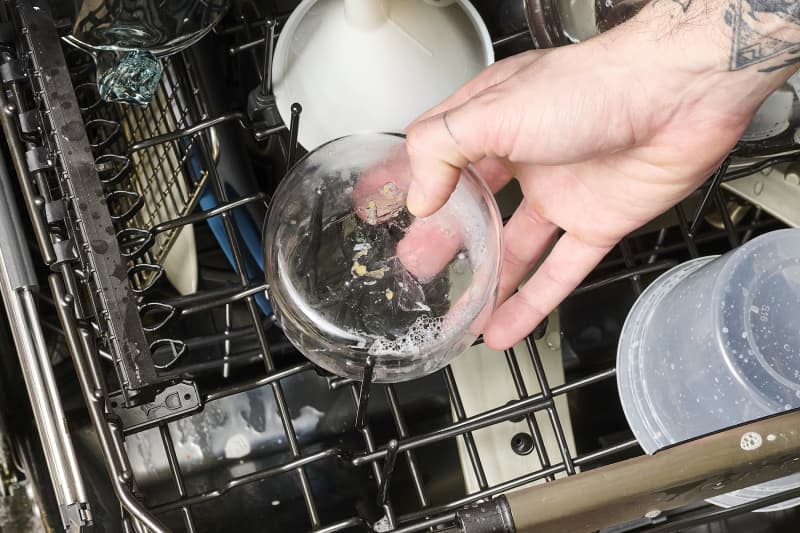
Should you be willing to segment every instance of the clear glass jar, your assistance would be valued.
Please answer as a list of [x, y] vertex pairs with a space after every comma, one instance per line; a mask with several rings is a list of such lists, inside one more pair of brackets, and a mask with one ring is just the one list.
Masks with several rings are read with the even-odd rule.
[[502, 221], [492, 193], [473, 170], [464, 170], [458, 186], [444, 207], [431, 216], [418, 220], [404, 207], [410, 176], [403, 136], [387, 134], [365, 134], [345, 137], [323, 145], [296, 164], [275, 192], [264, 231], [265, 261], [269, 297], [281, 327], [296, 347], [318, 366], [338, 375], [361, 380], [368, 355], [375, 357], [374, 380], [379, 382], [406, 381], [438, 370], [474, 342], [494, 308], [501, 262]]

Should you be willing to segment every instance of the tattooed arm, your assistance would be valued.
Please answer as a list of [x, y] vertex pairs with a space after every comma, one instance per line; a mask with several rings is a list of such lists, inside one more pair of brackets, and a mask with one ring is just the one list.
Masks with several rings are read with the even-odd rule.
[[[502, 303], [483, 332], [486, 342], [494, 348], [506, 348], [521, 339], [571, 292], [620, 239], [687, 196], [709, 177], [739, 138], [763, 100], [800, 66], [800, 0], [654, 0], [630, 21], [585, 42], [552, 50], [528, 52], [496, 63], [409, 127], [407, 144], [413, 177], [407, 199], [409, 209], [420, 216], [430, 214], [445, 202], [458, 180], [459, 168], [474, 162], [494, 190], [517, 178], [525, 198], [505, 228], [505, 251], [499, 298]], [[540, 265], [530, 279], [516, 291], [535, 265]], [[414, 244], [424, 250], [428, 239]], [[436, 256], [415, 251], [415, 256]]]
[[800, 2], [783, 0], [735, 0], [725, 12], [726, 23], [732, 30], [732, 49], [730, 66], [733, 71], [758, 65], [761, 71], [768, 72], [792, 65], [800, 61]]

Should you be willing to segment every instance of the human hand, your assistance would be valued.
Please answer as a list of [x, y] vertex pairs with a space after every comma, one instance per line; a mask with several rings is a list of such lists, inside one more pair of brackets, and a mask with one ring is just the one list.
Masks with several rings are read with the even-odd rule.
[[[713, 172], [734, 145], [763, 99], [792, 73], [785, 69], [764, 73], [754, 69], [731, 70], [731, 39], [722, 28], [724, 3], [711, 1], [704, 7], [690, 5], [688, 14], [677, 2], [652, 4], [633, 20], [584, 43], [546, 51], [532, 51], [495, 64], [407, 129], [412, 178], [407, 199], [409, 211], [418, 216], [429, 216], [446, 202], [464, 166], [476, 162], [495, 191], [514, 177], [519, 181], [525, 198], [504, 229], [504, 261], [499, 293], [500, 304], [484, 331], [484, 341], [493, 348], [505, 349], [525, 336], [584, 279], [620, 239], [689, 195]], [[667, 14], [673, 18], [706, 16], [715, 23], [677, 26], [663, 22]], [[560, 227], [564, 232], [529, 281], [515, 295], [511, 295], [556, 239]]]

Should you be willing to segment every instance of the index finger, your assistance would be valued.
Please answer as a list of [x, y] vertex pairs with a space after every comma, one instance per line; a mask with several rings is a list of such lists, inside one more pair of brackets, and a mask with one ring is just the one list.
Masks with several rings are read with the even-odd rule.
[[567, 297], [606, 255], [613, 246], [595, 246], [584, 242], [567, 232], [559, 239], [551, 252], [539, 268], [522, 288], [496, 310], [483, 333], [486, 344], [494, 349], [502, 350], [514, 345], [527, 335], [556, 307]]
[[511, 132], [516, 129], [515, 122], [521, 119], [516, 115], [508, 115], [508, 108], [513, 106], [503, 100], [502, 91], [492, 87], [461, 105], [412, 124], [407, 133], [407, 146], [411, 170], [411, 179], [407, 199], [408, 210], [417, 216], [428, 216], [444, 205], [457, 184], [462, 169], [487, 157], [505, 158], [511, 148], [501, 146], [510, 136], [496, 134], [499, 130], [508, 128]]
[[[449, 124], [448, 115], [458, 108], [472, 108], [468, 105], [476, 96], [507, 80], [513, 75], [542, 57], [542, 51], [531, 51], [526, 53], [516, 55], [491, 65], [445, 100], [416, 119], [407, 129], [409, 154], [411, 158], [412, 182], [409, 190], [408, 203], [409, 211], [418, 216], [427, 216], [443, 205], [456, 185], [459, 175], [459, 170], [471, 162], [478, 162], [483, 157], [463, 158], [450, 156], [442, 158], [442, 154], [453, 152], [453, 146], [443, 146], [449, 138], [451, 142], [453, 136]], [[438, 141], [431, 145], [427, 146], [431, 141]]]

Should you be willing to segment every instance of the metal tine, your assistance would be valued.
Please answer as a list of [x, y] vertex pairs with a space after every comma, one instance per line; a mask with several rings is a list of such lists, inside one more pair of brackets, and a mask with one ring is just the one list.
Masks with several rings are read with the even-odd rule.
[[[263, 18], [258, 8], [254, 5], [248, 10], [246, 5], [239, 5], [238, 14], [241, 20], [245, 21], [250, 18], [261, 19]], [[251, 41], [253, 38], [253, 33], [251, 30], [256, 29], [245, 23], [242, 27], [242, 32], [245, 41]], [[251, 57], [256, 69], [258, 69], [259, 60], [255, 49], [252, 48], [247, 50], [250, 57]], [[255, 39], [260, 42], [264, 42], [262, 38]], [[234, 41], [239, 42], [239, 36]]]
[[[259, 38], [257, 39], [249, 40], [243, 44], [229, 47], [227, 52], [230, 56], [234, 56], [246, 51], [257, 47], [264, 44], [264, 38]], [[273, 31], [273, 39], [277, 38], [279, 34], [277, 27], [279, 21], [285, 21], [288, 15], [280, 15], [271, 17], [265, 21], [252, 22], [248, 24], [254, 27], [258, 25], [263, 25], [271, 20], [275, 22], [275, 28]], [[221, 34], [229, 34], [234, 32], [237, 27], [233, 27], [222, 30]], [[240, 32], [243, 28], [242, 25], [237, 26]], [[214, 31], [216, 32], [216, 27]]]
[[[464, 432], [463, 438], [474, 474], [478, 483], [479, 488], [483, 490], [488, 487], [488, 483], [483, 465], [473, 436], [471, 432]], [[451, 367], [447, 366], [442, 371], [442, 375], [449, 393], [450, 399], [458, 422], [462, 421], [466, 418], [466, 414], [458, 387]]]
[[683, 238], [687, 244], [688, 251], [691, 258], [696, 258], [700, 256], [695, 237], [690, 232], [685, 211], [682, 204], [678, 203], [674, 208], [679, 223], [679, 227]]
[[[160, 514], [186, 506], [190, 506], [212, 501], [227, 493], [232, 489], [290, 472], [321, 461], [346, 456], [347, 452], [339, 448], [331, 447], [309, 455], [301, 456], [289, 462], [280, 463], [276, 466], [239, 475], [226, 480], [223, 484], [200, 493], [178, 499], [174, 501], [154, 505], [151, 509], [155, 514]], [[316, 527], [313, 531], [317, 531]]]
[[265, 21], [266, 28], [265, 43], [265, 49], [261, 88], [262, 95], [272, 95], [272, 73], [275, 33], [277, 21], [273, 18], [270, 18]]
[[669, 259], [633, 268], [627, 268], [620, 272], [610, 276], [601, 278], [581, 285], [570, 294], [573, 296], [586, 293], [591, 291], [617, 282], [652, 273], [667, 270], [677, 264], [677, 261]]
[[713, 193], [714, 201], [720, 213], [729, 243], [731, 248], [735, 248], [739, 245], [737, 234], [725, 201], [719, 187], [716, 187]]
[[148, 138], [129, 146], [127, 154], [130, 155], [136, 152], [161, 144], [190, 136], [226, 122], [237, 120], [243, 128], [248, 129], [244, 114], [240, 112], [229, 112], [210, 119], [198, 122], [186, 128], [176, 130], [172, 132]]
[[266, 200], [267, 196], [263, 193], [257, 193], [236, 199], [235, 201], [228, 201], [220, 204], [214, 208], [164, 222], [153, 227], [150, 231], [154, 234], [158, 234], [187, 225], [201, 222], [220, 215], [251, 203], [262, 202], [266, 207], [267, 203]]
[[397, 456], [399, 449], [399, 442], [395, 439], [391, 439], [387, 445], [387, 454], [384, 463], [378, 494], [378, 505], [383, 508], [385, 507], [388, 501], [388, 495], [389, 485], [395, 469]]
[[[116, 190], [107, 194], [105, 197], [109, 207], [112, 221], [119, 224], [123, 224], [135, 216], [144, 205], [144, 199], [142, 195], [136, 191], [124, 190]], [[117, 210], [127, 202], [130, 205], [121, 212]], [[114, 214], [115, 210], [119, 214]]]
[[198, 306], [209, 306], [203, 308], [206, 309], [217, 306], [208, 304], [217, 304], [224, 305], [227, 299], [235, 297], [243, 291], [253, 287], [252, 284], [245, 287], [238, 283], [231, 282], [222, 286], [214, 288], [210, 288], [190, 294], [184, 295], [179, 295], [162, 300], [181, 309], [183, 314], [192, 314]]
[[181, 310], [181, 316], [185, 316], [208, 310], [241, 301], [245, 301], [249, 298], [260, 293], [264, 293], [268, 288], [266, 283], [248, 286], [224, 297], [213, 298], [201, 298], [196, 301], [202, 301], [205, 299], [205, 302], [186, 307]]
[[155, 241], [154, 236], [152, 232], [144, 229], [133, 227], [127, 227], [117, 232], [116, 237], [120, 244], [120, 253], [125, 259], [132, 260], [137, 259], [146, 253], [151, 248]]
[[[629, 241], [624, 240], [619, 243], [620, 248], [626, 268], [626, 270], [631, 270], [635, 268], [635, 263], [632, 251], [631, 252]], [[629, 277], [629, 279], [637, 296], [641, 295], [643, 289], [640, 275], [635, 274]]]
[[530, 38], [530, 31], [526, 28], [515, 33], [505, 36], [493, 41], [492, 44], [495, 48], [499, 47], [522, 38]]
[[[149, 333], [154, 333], [163, 328], [176, 314], [177, 310], [174, 306], [160, 302], [149, 302], [139, 305], [139, 311], [143, 321], [143, 330]], [[144, 325], [148, 317], [155, 322], [150, 325]]]
[[302, 106], [298, 103], [293, 103], [291, 107], [291, 116], [289, 130], [289, 144], [287, 158], [287, 172], [290, 170], [296, 161], [298, 150], [298, 135], [300, 124], [300, 116], [302, 112]]
[[741, 242], [743, 244], [749, 241], [752, 237], [754, 230], [753, 225], [757, 223], [761, 218], [763, 212], [761, 208], [757, 208], [754, 213], [753, 217], [753, 221], [749, 228], [746, 231], [742, 237]]
[[[373, 453], [376, 448], [372, 433], [366, 421], [362, 427], [358, 430], [362, 435], [366, 449], [368, 453]], [[376, 483], [380, 486], [383, 478], [382, 473], [377, 461], [373, 461], [370, 466]], [[391, 521], [393, 526], [394, 514], [391, 508], [391, 504], [387, 501], [382, 506], [386, 515], [387, 519]], [[354, 384], [349, 387], [351, 392], [352, 398], [358, 409], [361, 402], [359, 402], [359, 392]], [[356, 466], [352, 458], [346, 463]], [[399, 449], [399, 441], [398, 446]]]
[[[132, 266], [128, 269], [128, 277], [130, 281], [131, 289], [135, 296], [139, 296], [143, 295], [153, 287], [164, 274], [164, 270], [162, 266], [158, 264], [146, 263], [139, 263]], [[142, 286], [138, 286], [134, 281], [138, 276], [145, 276], [150, 272], [154, 273], [148, 282]]]
[[[246, 28], [251, 29], [256, 28], [264, 23], [263, 18], [249, 18], [243, 14], [236, 24], [225, 27], [218, 25], [214, 27], [213, 32], [218, 35], [231, 35], [240, 32], [244, 32]], [[278, 22], [282, 24], [287, 20], [291, 13], [292, 9], [281, 11], [276, 8], [270, 10], [273, 14], [273, 18]], [[255, 46], [263, 42], [262, 38], [250, 46]], [[235, 55], [236, 52], [229, 52], [230, 55]], [[274, 7], [276, 2], [272, 2]]]
[[[154, 357], [154, 366], [158, 369], [166, 369], [173, 365], [187, 350], [186, 344], [182, 340], [162, 338], [155, 341], [150, 344], [150, 350]], [[165, 363], [159, 363], [155, 362], [156, 357], [165, 351], [170, 351], [172, 357]]]
[[360, 430], [365, 427], [366, 413], [371, 393], [372, 381], [376, 359], [374, 355], [369, 355], [366, 359], [363, 376], [359, 390], [359, 395], [355, 423], [355, 429]]
[[658, 235], [656, 243], [653, 248], [653, 252], [648, 258], [646, 262], [650, 265], [654, 264], [658, 258], [661, 249], [663, 245], [666, 238], [669, 229], [665, 227], [660, 229]]
[[91, 133], [95, 131], [98, 135], [105, 133], [101, 140], [89, 144], [93, 150], [99, 150], [104, 148], [114, 141], [121, 131], [121, 126], [119, 122], [101, 118], [96, 118], [86, 122], [85, 127], [90, 138], [92, 137]]
[[[541, 467], [546, 468], [551, 465], [540, 429], [534, 413], [529, 413], [525, 417], [529, 429], [534, 439], [534, 445]], [[514, 348], [510, 348], [505, 351], [506, 360], [519, 398], [522, 399], [528, 396], [528, 393], [516, 355]]]
[[[176, 489], [180, 498], [186, 498], [187, 492], [180, 465], [169, 428], [167, 424], [161, 424], [159, 427], [162, 443], [166, 452], [169, 468], [171, 472]], [[195, 533], [196, 529], [191, 509], [188, 505], [181, 508], [183, 518], [187, 533]]]
[[225, 329], [224, 331], [225, 339], [223, 344], [224, 354], [223, 358], [222, 375], [224, 379], [229, 379], [230, 365], [231, 343], [230, 335], [231, 331], [231, 304], [225, 304]]
[[551, 422], [567, 474], [571, 475], [576, 473], [574, 462], [569, 449], [564, 431], [554, 402], [553, 401], [554, 396], [553, 391], [549, 385], [547, 377], [537, 348], [534, 342], [529, 335], [525, 340], [540, 388], [542, 396], [549, 401], [546, 409], [550, 418]]
[[[108, 186], [116, 184], [124, 179], [132, 169], [132, 163], [129, 157], [116, 154], [105, 154], [98, 156], [95, 160], [95, 167], [100, 177], [101, 183]], [[106, 177], [110, 174], [110, 177]]]
[[[386, 394], [389, 407], [392, 413], [399, 438], [407, 438], [409, 435], [403, 416], [400, 409], [400, 405], [395, 388], [391, 383], [385, 389]], [[429, 503], [422, 484], [422, 476], [413, 452], [409, 451], [405, 453], [413, 484], [416, 491], [419, 502], [422, 507], [427, 507]]]
[[[86, 82], [75, 86], [75, 93], [78, 101], [80, 112], [85, 113], [96, 108], [103, 103], [100, 96], [97, 84], [93, 82]], [[84, 105], [87, 100], [87, 93], [91, 98], [88, 105]]]
[[689, 234], [691, 237], [695, 236], [708, 204], [721, 182], [726, 173], [731, 161], [731, 157], [729, 155], [717, 169], [713, 176], [701, 202], [697, 208], [689, 226]]

